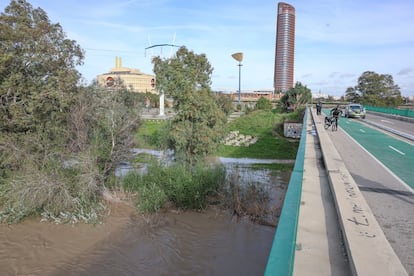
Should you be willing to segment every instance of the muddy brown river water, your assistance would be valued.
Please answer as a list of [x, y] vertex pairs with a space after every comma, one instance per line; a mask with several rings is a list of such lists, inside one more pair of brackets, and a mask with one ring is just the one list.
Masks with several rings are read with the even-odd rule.
[[112, 214], [104, 224], [95, 226], [79, 224], [75, 225], [58, 225], [47, 223], [41, 223], [33, 219], [27, 220], [17, 225], [0, 225], [0, 259], [1, 275], [263, 275], [274, 234], [274, 227], [257, 225], [244, 221], [237, 221], [226, 212], [212, 208], [202, 212], [165, 213], [149, 219], [136, 214], [133, 209], [122, 206], [112, 206]]
[[[172, 210], [149, 217], [137, 214], [134, 208], [125, 204], [113, 203], [110, 207], [111, 213], [103, 223], [95, 226], [82, 224], [66, 225], [39, 222], [39, 219], [28, 219], [17, 225], [8, 225], [0, 224], [0, 275], [263, 275], [276, 228], [252, 223], [247, 220], [237, 220], [227, 211], [212, 207], [200, 212], [187, 211], [179, 212]], [[275, 203], [281, 205], [280, 195], [288, 182], [290, 174], [272, 176], [271, 183], [267, 183], [278, 198]]]

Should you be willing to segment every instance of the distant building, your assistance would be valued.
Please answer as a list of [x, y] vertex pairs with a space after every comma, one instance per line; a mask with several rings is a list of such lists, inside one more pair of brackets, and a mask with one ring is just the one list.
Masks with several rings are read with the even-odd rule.
[[285, 92], [294, 86], [294, 56], [295, 34], [295, 8], [287, 3], [280, 2], [278, 3], [277, 20], [277, 28], [276, 39], [275, 56], [274, 79], [274, 92]]
[[115, 68], [113, 68], [107, 73], [102, 74], [97, 76], [97, 81], [99, 85], [107, 87], [116, 87], [122, 84], [126, 87], [133, 90], [135, 92], [139, 92], [144, 93], [148, 92], [153, 93], [157, 93], [155, 89], [155, 76], [148, 74], [143, 73], [136, 69], [122, 67], [122, 58], [116, 57], [115, 64]]
[[[245, 90], [241, 91], [240, 96], [241, 101], [244, 102], [254, 102], [258, 101], [261, 97], [263, 97], [271, 101], [275, 100], [279, 100], [281, 96], [280, 94], [274, 94], [272, 89], [263, 89], [261, 90]], [[213, 91], [217, 94], [227, 95], [231, 97], [235, 102], [238, 101], [238, 91], [229, 91], [219, 90], [217, 91]]]

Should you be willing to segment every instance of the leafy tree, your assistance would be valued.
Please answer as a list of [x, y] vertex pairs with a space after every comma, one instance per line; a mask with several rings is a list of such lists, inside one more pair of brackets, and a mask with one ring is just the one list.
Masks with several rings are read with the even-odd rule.
[[153, 59], [154, 71], [156, 75], [156, 84], [159, 90], [174, 98], [174, 108], [177, 114], [171, 121], [169, 128], [165, 131], [167, 138], [166, 146], [174, 150], [177, 157], [191, 163], [213, 152], [218, 146], [224, 134], [224, 126], [226, 118], [223, 112], [219, 107], [210, 88], [211, 80], [211, 76], [213, 69], [204, 54], [198, 55], [191, 51], [188, 51], [185, 47], [181, 47], [173, 58], [167, 59], [163, 59], [156, 57]]
[[303, 85], [299, 82], [296, 82], [295, 87], [292, 88], [287, 91], [281, 98], [282, 110], [286, 111], [289, 110], [294, 111], [298, 108], [301, 107], [310, 101], [312, 96], [311, 91], [310, 89]]
[[135, 93], [129, 92], [126, 88], [110, 91], [108, 89], [97, 86], [91, 86], [83, 89], [82, 93], [79, 93], [76, 103], [72, 106], [71, 111], [68, 115], [68, 129], [70, 133], [68, 145], [73, 153], [78, 151], [89, 152], [96, 161], [104, 181], [114, 173], [116, 167], [121, 161], [126, 160], [130, 153], [130, 149], [133, 147], [134, 139], [133, 135], [137, 130], [140, 125], [139, 110], [137, 107], [138, 101], [134, 104], [132, 100]]
[[162, 59], [158, 56], [153, 58], [154, 72], [156, 75], [156, 86], [159, 91], [164, 93], [173, 97], [176, 103], [175, 107], [179, 110], [180, 100], [185, 100], [189, 95], [196, 91], [204, 89], [210, 89], [211, 81], [211, 75], [213, 70], [205, 54], [198, 55], [183, 46], [179, 48], [174, 57], [170, 59]]
[[358, 78], [358, 82], [357, 86], [347, 88], [346, 94], [348, 100], [355, 102], [360, 102], [366, 105], [381, 106], [396, 106], [402, 103], [402, 99], [400, 89], [398, 85], [394, 84], [393, 77], [388, 74], [379, 74], [375, 72], [371, 71], [366, 71]]
[[230, 95], [218, 94], [220, 95], [216, 95], [216, 99], [217, 103], [223, 112], [227, 115], [229, 115], [233, 110], [233, 101], [231, 96]]
[[75, 67], [83, 62], [83, 52], [76, 42], [67, 38], [60, 25], [51, 23], [46, 13], [40, 8], [34, 9], [26, 0], [12, 0], [0, 15], [0, 117], [0, 130], [17, 132], [35, 130], [39, 127], [45, 128], [45, 124], [57, 124], [63, 120], [76, 91], [76, 85], [81, 77]]
[[346, 89], [345, 96], [346, 100], [352, 102], [360, 102], [360, 98], [361, 98], [360, 94], [358, 93], [354, 87], [349, 87]]

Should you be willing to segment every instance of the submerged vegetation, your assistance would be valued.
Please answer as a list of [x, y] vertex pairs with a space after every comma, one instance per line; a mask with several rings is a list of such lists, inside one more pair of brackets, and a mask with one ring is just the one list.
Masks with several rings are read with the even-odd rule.
[[200, 163], [194, 166], [190, 166], [186, 164], [180, 164], [176, 163], [169, 166], [162, 165], [154, 161], [148, 166], [146, 174], [142, 174], [135, 172], [130, 172], [123, 180], [123, 188], [128, 192], [136, 192], [135, 202], [137, 209], [141, 212], [155, 212], [165, 207], [167, 203], [173, 204], [173, 207], [181, 209], [203, 209], [207, 207], [209, 197], [217, 194], [219, 188], [225, 184], [226, 173], [223, 165], [210, 165], [206, 166]]

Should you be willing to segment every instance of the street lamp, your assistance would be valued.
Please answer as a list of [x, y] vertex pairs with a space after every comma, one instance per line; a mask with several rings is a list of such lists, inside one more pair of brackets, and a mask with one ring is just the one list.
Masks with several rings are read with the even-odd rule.
[[241, 68], [242, 64], [241, 63], [243, 59], [243, 54], [242, 52], [239, 52], [232, 54], [232, 56], [235, 60], [239, 62], [240, 63], [236, 66], [239, 66], [239, 78], [238, 95], [238, 103], [240, 106], [240, 102], [241, 86]]

